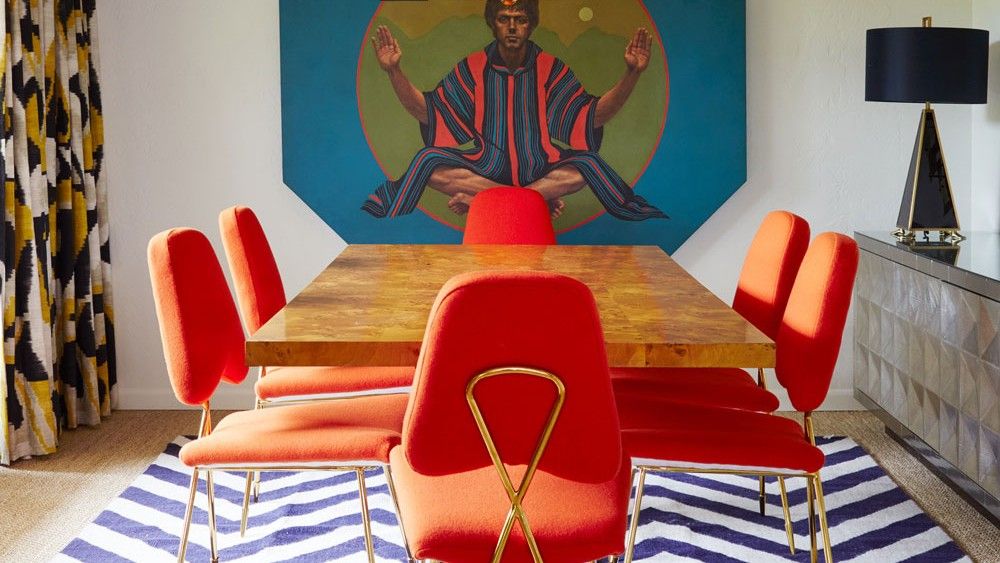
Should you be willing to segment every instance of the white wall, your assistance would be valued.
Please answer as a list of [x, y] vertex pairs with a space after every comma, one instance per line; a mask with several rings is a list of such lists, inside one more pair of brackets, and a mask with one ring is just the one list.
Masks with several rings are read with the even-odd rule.
[[[961, 0], [748, 0], [747, 58], [748, 62], [748, 182], [675, 253], [674, 258], [713, 291], [728, 300], [734, 293], [740, 262], [763, 215], [773, 209], [788, 209], [809, 220], [813, 234], [831, 230], [852, 235], [854, 231], [888, 231], [895, 225], [921, 109], [921, 105], [864, 102], [865, 38], [867, 28], [919, 26], [923, 16], [932, 15], [936, 26], [968, 27], [971, 22], [971, 3]], [[970, 209], [970, 107], [939, 105], [936, 110], [959, 210]], [[826, 408], [853, 408], [853, 313], [849, 319]]]
[[1000, 3], [995, 0], [973, 0], [973, 27], [990, 30], [990, 65], [987, 104], [974, 106], [972, 110], [972, 198], [976, 205], [962, 219], [971, 231], [1000, 231]]
[[[298, 293], [343, 247], [345, 243], [282, 184], [281, 172], [278, 4], [276, 0], [175, 1], [99, 0], [98, 11], [102, 88], [106, 128], [106, 160], [108, 175], [120, 406], [127, 409], [179, 407], [170, 390], [163, 360], [145, 258], [146, 244], [153, 234], [173, 226], [192, 226], [205, 232], [221, 253], [216, 216], [223, 208], [240, 203], [253, 207], [268, 233], [289, 294]], [[253, 402], [252, 380], [235, 389], [227, 386], [216, 395], [216, 406], [247, 409]]]
[[[276, 0], [155, 1], [101, 0], [98, 6], [106, 136], [121, 408], [170, 408], [176, 405], [166, 380], [145, 261], [145, 245], [151, 235], [170, 226], [193, 226], [204, 230], [219, 248], [215, 214], [226, 206], [242, 202], [255, 208], [272, 240], [289, 294], [297, 292], [343, 248], [343, 241], [317, 218], [281, 183], [278, 12]], [[787, 208], [807, 217], [815, 231], [887, 230], [894, 224], [920, 109], [917, 105], [864, 103], [864, 31], [872, 27], [918, 25], [922, 16], [933, 15], [937, 26], [970, 26], [973, 18], [972, 0], [748, 0], [748, 69], [749, 181], [675, 254], [676, 259], [725, 300], [732, 296], [740, 262], [760, 219], [770, 209]], [[966, 106], [941, 106], [936, 108], [960, 211], [971, 209], [970, 150], [972, 109]], [[851, 319], [828, 406], [851, 407]], [[217, 406], [245, 407], [251, 403], [252, 389], [246, 384], [218, 397]]]

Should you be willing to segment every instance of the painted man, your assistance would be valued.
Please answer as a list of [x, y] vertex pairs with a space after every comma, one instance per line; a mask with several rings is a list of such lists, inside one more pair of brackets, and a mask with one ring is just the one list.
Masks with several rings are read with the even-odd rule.
[[[487, 0], [484, 15], [496, 41], [459, 62], [432, 92], [420, 93], [400, 68], [402, 50], [386, 26], [380, 26], [372, 42], [379, 65], [387, 74], [395, 93], [405, 109], [419, 121], [425, 147], [418, 152], [401, 178], [384, 182], [361, 207], [375, 217], [393, 217], [413, 212], [426, 185], [451, 197], [447, 206], [459, 215], [467, 211], [469, 202], [478, 192], [499, 185], [521, 186], [540, 192], [556, 217], [562, 212], [564, 198], [588, 185], [606, 210], [617, 218], [634, 221], [667, 216], [642, 198], [598, 155], [604, 126], [623, 107], [650, 59], [651, 35], [644, 29], [638, 29], [624, 52], [626, 71], [619, 81], [599, 99], [587, 93], [566, 64], [542, 50], [529, 39], [539, 20], [537, 0]], [[556, 146], [554, 139], [570, 148]], [[458, 148], [471, 142], [472, 148]]]

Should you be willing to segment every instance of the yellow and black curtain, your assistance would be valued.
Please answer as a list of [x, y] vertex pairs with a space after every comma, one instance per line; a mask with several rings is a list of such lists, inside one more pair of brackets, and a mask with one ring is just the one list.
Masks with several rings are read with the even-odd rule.
[[0, 235], [3, 274], [2, 285], [4, 373], [0, 381], [0, 463], [8, 464], [19, 458], [55, 452], [61, 428], [97, 424], [116, 404], [113, 321], [106, 182], [103, 166], [103, 126], [98, 77], [94, 0], [4, 0], [4, 40], [2, 72], [3, 125], [0, 163], [3, 191], [3, 223]]

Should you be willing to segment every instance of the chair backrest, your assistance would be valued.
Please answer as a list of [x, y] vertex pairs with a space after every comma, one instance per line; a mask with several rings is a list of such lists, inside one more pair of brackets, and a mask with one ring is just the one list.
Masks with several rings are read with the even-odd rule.
[[858, 262], [858, 250], [855, 241], [841, 234], [828, 232], [817, 236], [810, 246], [801, 265], [788, 301], [777, 338], [777, 353], [776, 374], [779, 381], [787, 390], [793, 406], [799, 411], [810, 412], [819, 407], [825, 399], [837, 360], [852, 293]]
[[147, 254], [155, 305], [168, 372], [175, 395], [184, 404], [199, 405], [209, 400], [222, 378], [232, 383], [241, 383], [249, 370], [244, 361], [244, 333], [218, 258], [204, 234], [194, 229], [180, 228], [161, 232], [150, 240]]
[[763, 219], [746, 255], [733, 301], [733, 308], [770, 338], [776, 338], [791, 289], [798, 269], [809, 244], [810, 232], [808, 223], [800, 217], [787, 211], [772, 211]]
[[256, 215], [249, 207], [236, 206], [222, 211], [218, 219], [223, 243], [243, 321], [248, 334], [253, 334], [286, 304], [286, 298], [281, 277], [269, 243]]
[[[474, 376], [493, 368], [519, 366], [548, 371], [558, 376], [565, 386], [565, 402], [538, 469], [581, 482], [604, 482], [614, 477], [621, 466], [621, 445], [618, 419], [609, 376], [603, 334], [594, 300], [589, 288], [577, 280], [557, 274], [538, 272], [473, 272], [454, 277], [442, 287], [431, 312], [419, 359], [411, 398], [404, 421], [402, 443], [406, 457], [416, 471], [429, 475], [451, 474], [492, 464], [466, 399], [466, 386]], [[549, 381], [523, 375], [505, 375], [485, 380], [476, 387], [475, 395], [502, 460], [509, 465], [528, 464], [557, 393]]]
[[544, 245], [557, 244], [548, 206], [543, 198], [537, 191], [521, 187], [496, 187], [479, 192], [472, 200], [469, 209], [462, 244], [533, 244]]

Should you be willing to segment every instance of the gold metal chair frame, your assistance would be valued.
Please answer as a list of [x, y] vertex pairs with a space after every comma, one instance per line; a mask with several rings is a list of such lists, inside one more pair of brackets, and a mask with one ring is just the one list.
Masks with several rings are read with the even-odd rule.
[[[543, 561], [539, 548], [531, 530], [527, 515], [523, 512], [522, 504], [541, 458], [545, 451], [565, 400], [565, 386], [557, 376], [549, 372], [532, 368], [520, 367], [502, 367], [485, 371], [473, 377], [466, 386], [466, 399], [491, 459], [505, 489], [511, 505], [504, 522], [492, 559], [492, 563], [499, 563], [508, 542], [515, 520], [520, 524], [534, 561], [538, 563]], [[514, 374], [531, 376], [548, 380], [556, 388], [557, 396], [527, 468], [517, 488], [514, 487], [506, 468], [501, 458], [474, 394], [475, 387], [482, 381], [497, 376]]]
[[[636, 535], [641, 506], [645, 476], [647, 472], [662, 473], [698, 473], [711, 474], [754, 475], [762, 478], [768, 476], [778, 477], [782, 495], [782, 500], [785, 517], [785, 526], [790, 548], [794, 555], [794, 537], [791, 525], [789, 509], [783, 478], [788, 477], [805, 477], [807, 481], [807, 493], [808, 517], [811, 546], [811, 562], [815, 563], [818, 558], [815, 519], [818, 505], [819, 520], [824, 542], [824, 556], [826, 563], [833, 563], [832, 551], [821, 479], [819, 470], [813, 473], [792, 473], [728, 469], [712, 469], [693, 467], [658, 465], [638, 465], [633, 468], [633, 473], [638, 470], [639, 476], [625, 556], [625, 563], [631, 563], [633, 558]], [[804, 413], [804, 433], [807, 440], [815, 447], [815, 438], [811, 413]]]
[[[355, 471], [358, 479], [366, 550], [369, 563], [374, 563], [374, 549], [364, 472], [369, 469], [384, 468], [390, 495], [398, 513], [395, 489], [388, 466], [376, 465], [338, 465], [334, 463], [329, 466], [297, 466], [293, 464], [278, 466], [248, 466], [236, 465], [214, 470], [238, 472], [247, 472], [246, 487], [243, 502], [241, 522], [241, 538], [247, 529], [248, 503], [253, 475], [263, 471]], [[218, 563], [217, 536], [214, 505], [214, 491], [212, 475], [213, 470], [205, 466], [193, 467], [177, 561], [184, 563], [200, 470], [206, 473], [211, 559], [212, 563]], [[202, 406], [202, 415], [199, 427], [198, 438], [210, 435], [212, 431], [212, 423], [210, 403], [206, 401]], [[409, 557], [409, 548], [407, 543], [407, 553]]]

